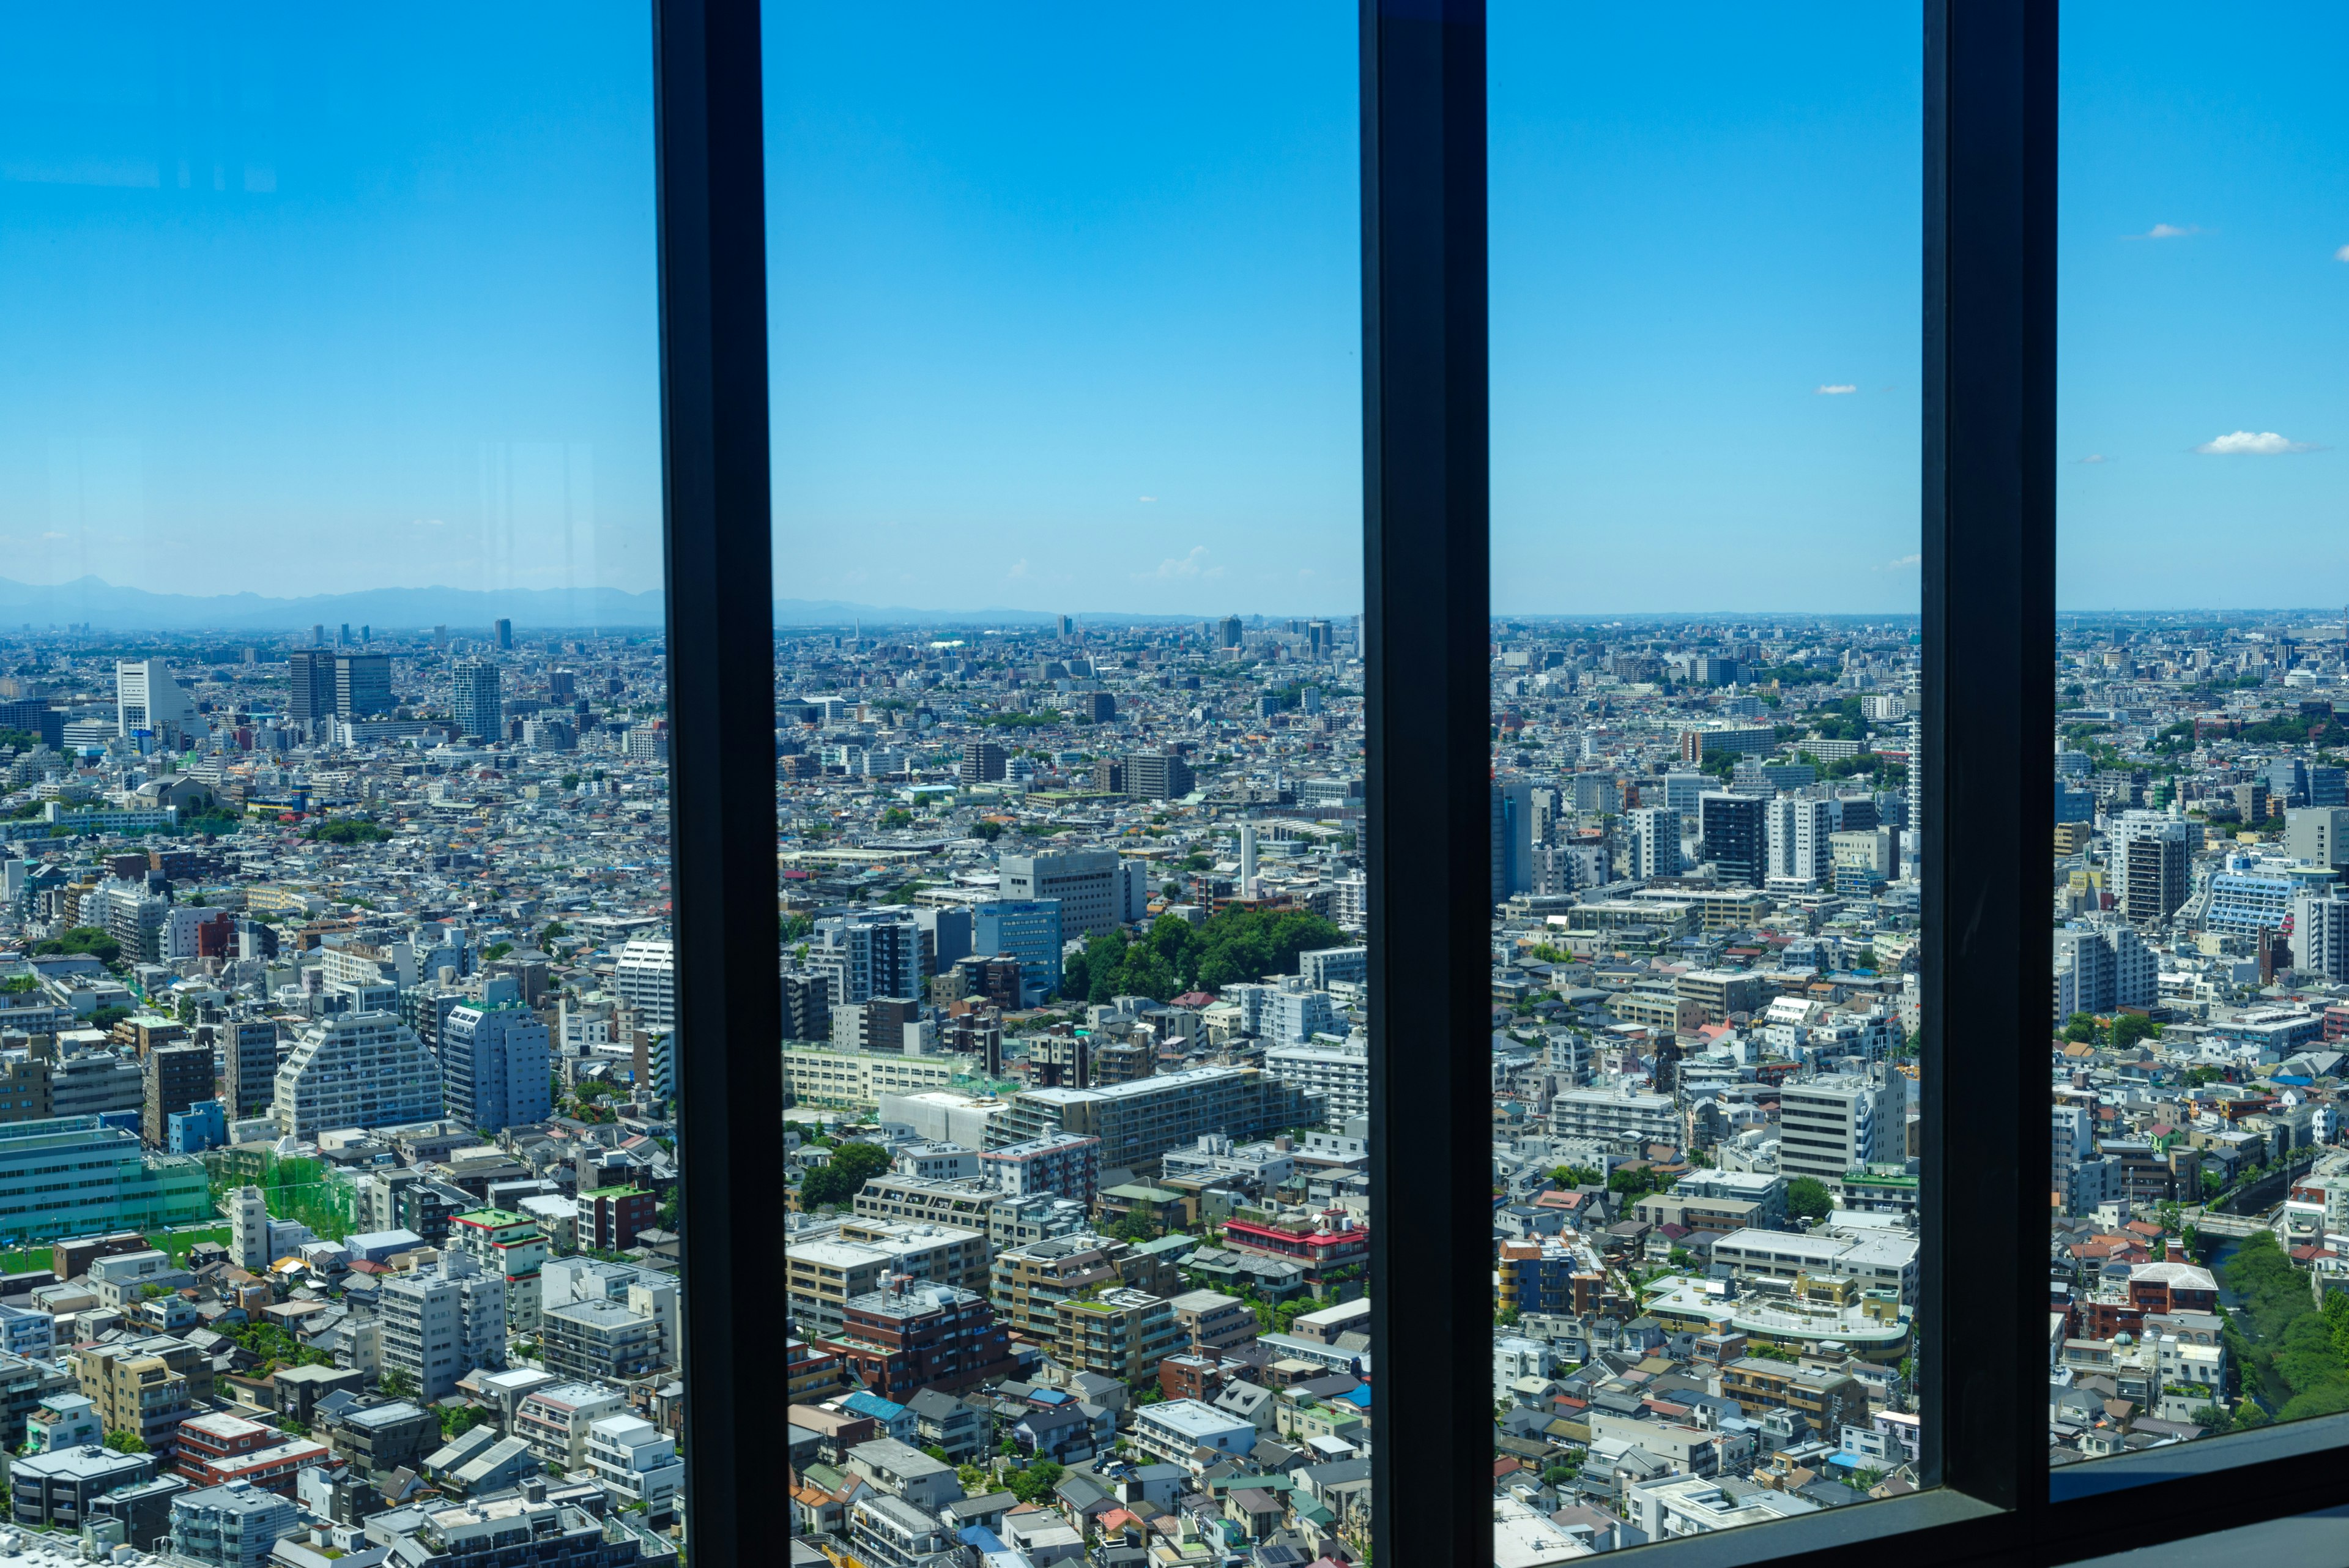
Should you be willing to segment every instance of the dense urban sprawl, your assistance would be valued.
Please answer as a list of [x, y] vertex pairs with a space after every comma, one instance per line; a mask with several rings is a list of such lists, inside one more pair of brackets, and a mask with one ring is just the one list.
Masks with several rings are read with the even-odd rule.
[[[686, 1551], [675, 1107], [678, 961], [668, 923], [664, 667], [656, 635], [324, 627], [265, 640], [30, 632], [1, 649], [0, 1360], [15, 1523], [211, 1563], [388, 1549], [425, 1564], [526, 1539], [534, 1562], [636, 1563]], [[1364, 1293], [1371, 1245], [1361, 661], [1351, 619], [785, 629], [775, 641], [778, 917], [785, 1032], [788, 1421], [774, 1525], [797, 1556], [883, 1568], [1334, 1564], [1368, 1559], [1377, 1356]], [[1920, 1018], [1919, 641], [1913, 619], [1495, 622], [1492, 651], [1494, 1562], [1514, 1568], [1892, 1496], [1917, 1486]], [[2342, 626], [2309, 618], [2066, 618], [2052, 737], [2048, 1438], [2059, 1465], [2349, 1407], [2349, 1298], [2333, 1239], [2349, 1229], [2349, 1166], [2333, 1111], [2349, 1012]]]

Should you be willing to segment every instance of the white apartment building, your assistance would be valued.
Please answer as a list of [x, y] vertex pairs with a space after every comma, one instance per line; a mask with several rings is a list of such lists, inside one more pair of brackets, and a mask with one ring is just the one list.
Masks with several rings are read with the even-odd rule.
[[1552, 1103], [1553, 1133], [1561, 1137], [1590, 1137], [1621, 1148], [1636, 1148], [1653, 1142], [1678, 1143], [1682, 1132], [1677, 1110], [1670, 1096], [1598, 1089], [1575, 1089], [1558, 1095]]
[[657, 1520], [672, 1512], [685, 1470], [673, 1440], [649, 1422], [631, 1415], [613, 1415], [592, 1421], [588, 1428], [585, 1449], [586, 1468], [624, 1506], [639, 1502], [647, 1504], [648, 1518]]
[[194, 735], [197, 714], [186, 691], [179, 687], [170, 663], [160, 659], [117, 662], [118, 704], [117, 733], [126, 737], [140, 730], [160, 733], [167, 728], [176, 728], [184, 735]]
[[1342, 1130], [1349, 1119], [1369, 1115], [1369, 1078], [1366, 1041], [1350, 1040], [1344, 1044], [1285, 1044], [1268, 1047], [1264, 1056], [1267, 1069], [1310, 1094], [1323, 1096], [1327, 1108], [1322, 1125], [1331, 1130]]
[[1840, 802], [1831, 797], [1778, 796], [1765, 807], [1767, 876], [1813, 883], [1829, 883], [1833, 877], [1832, 838], [1841, 823]]
[[574, 1470], [587, 1467], [590, 1429], [600, 1418], [626, 1412], [621, 1393], [597, 1384], [573, 1382], [541, 1388], [526, 1396], [515, 1413], [513, 1436], [521, 1438], [542, 1461]]
[[1671, 805], [1643, 807], [1630, 812], [1631, 877], [1641, 880], [1679, 875], [1682, 868], [1682, 820], [1681, 811]]
[[1780, 1168], [1790, 1179], [1806, 1176], [1835, 1185], [1847, 1173], [1877, 1160], [1906, 1158], [1901, 1143], [1905, 1129], [1898, 1118], [1906, 1105], [1893, 1102], [1889, 1090], [1868, 1078], [1846, 1075], [1784, 1085], [1781, 1089]]
[[479, 1367], [504, 1366], [508, 1314], [503, 1276], [484, 1271], [467, 1254], [450, 1252], [436, 1264], [383, 1277], [379, 1293], [382, 1355], [385, 1367], [401, 1370], [414, 1382], [419, 1401], [427, 1403], [447, 1397], [466, 1374]]
[[627, 940], [615, 959], [614, 989], [650, 1033], [668, 1033], [676, 1029], [677, 1007], [675, 943], [667, 939], [638, 939]]
[[436, 1119], [443, 1113], [440, 1064], [417, 1034], [390, 1012], [367, 1011], [330, 1015], [308, 1026], [276, 1075], [272, 1116], [284, 1133], [298, 1139], [314, 1139], [323, 1130], [387, 1127]]

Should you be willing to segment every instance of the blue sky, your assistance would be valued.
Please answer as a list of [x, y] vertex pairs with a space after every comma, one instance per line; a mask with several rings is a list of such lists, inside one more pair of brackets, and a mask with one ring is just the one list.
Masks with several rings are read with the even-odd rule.
[[[8, 16], [0, 36], [0, 577], [293, 595], [388, 585], [657, 587], [658, 493], [648, 19], [641, 4], [411, 8], [382, 19], [288, 6], [191, 22], [173, 7]], [[1328, 1], [1271, 6], [768, 6], [778, 593], [895, 605], [1068, 610], [1343, 612], [1359, 605], [1359, 331], [1354, 7]], [[1920, 107], [1918, 8], [1884, 3], [1653, 10], [1494, 0], [1492, 73], [1495, 603], [1503, 612], [1906, 610], [1916, 606]], [[2201, 7], [2074, 3], [2065, 7], [2061, 602], [2080, 608], [2349, 601], [2341, 463], [2349, 460], [2349, 109], [2327, 69], [2349, 46], [2349, 12], [2309, 4], [2220, 28]]]

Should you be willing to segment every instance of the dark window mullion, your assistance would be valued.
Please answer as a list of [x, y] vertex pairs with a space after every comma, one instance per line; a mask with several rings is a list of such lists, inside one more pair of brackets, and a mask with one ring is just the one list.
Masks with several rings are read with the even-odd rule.
[[1485, 9], [1482, 0], [1364, 0], [1361, 9], [1365, 605], [1369, 918], [1372, 1352], [1382, 1440], [1372, 1446], [1376, 1561], [1401, 1564], [1491, 1562], [1489, 946], [1488, 487]]
[[1923, 618], [1922, 828], [1925, 1044], [1921, 1057], [1925, 1220], [1920, 1277], [1924, 1465], [1929, 1479], [1999, 1507], [2033, 1511], [2045, 1500], [2046, 1048], [2051, 977], [2047, 867], [2053, 824], [2048, 753], [2054, 722], [2054, 559], [2055, 6], [2052, 0], [1930, 0], [1926, 14]]
[[684, 1243], [682, 1307], [687, 1515], [695, 1563], [726, 1565], [771, 1561], [789, 1527], [773, 1435], [787, 1401], [785, 1359], [771, 1334], [784, 1299], [781, 1034], [770, 714], [773, 697], [760, 14], [757, 0], [656, 0], [655, 54], [670, 753], [673, 928], [677, 948], [678, 1149]]

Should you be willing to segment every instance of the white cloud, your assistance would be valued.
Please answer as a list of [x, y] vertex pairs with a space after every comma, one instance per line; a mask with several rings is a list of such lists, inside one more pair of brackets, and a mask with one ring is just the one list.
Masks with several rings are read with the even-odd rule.
[[2334, 260], [2349, 264], [2349, 244], [2344, 244], [2334, 254]]
[[1147, 504], [1155, 503], [1158, 498], [1154, 496], [1148, 495], [1144, 495], [1138, 498], [1141, 503]]
[[2157, 223], [2146, 234], [2124, 235], [2124, 238], [2135, 240], [2161, 240], [2187, 237], [2202, 232], [2199, 225], [2175, 225], [2164, 223]]
[[2199, 453], [2210, 455], [2272, 455], [2299, 452], [2315, 450], [2312, 443], [2293, 441], [2273, 431], [2257, 432], [2237, 431], [2197, 446], [2194, 450]]
[[1856, 384], [1822, 384], [1816, 389], [1816, 395], [1827, 395], [1832, 396], [1855, 394], [1857, 389]]
[[40, 535], [46, 540], [61, 540], [68, 537], [67, 534], [58, 531], [48, 531]]
[[414, 525], [420, 526], [440, 527], [445, 525], [444, 520], [437, 518], [419, 518], [414, 521]]
[[1177, 581], [1216, 578], [1223, 575], [1223, 566], [1207, 565], [1208, 549], [1204, 545], [1195, 545], [1185, 556], [1164, 559], [1153, 572], [1136, 575], [1139, 580]]
[[2102, 453], [2093, 453], [2075, 461], [2080, 464], [2104, 464], [2107, 460]]
[[1884, 563], [1878, 570], [1899, 570], [1920, 566], [1921, 563], [1921, 554], [1910, 554]]
[[1008, 579], [1019, 580], [1027, 578], [1030, 574], [1030, 562], [1024, 556], [1013, 564], [1007, 571], [1005, 575]]

